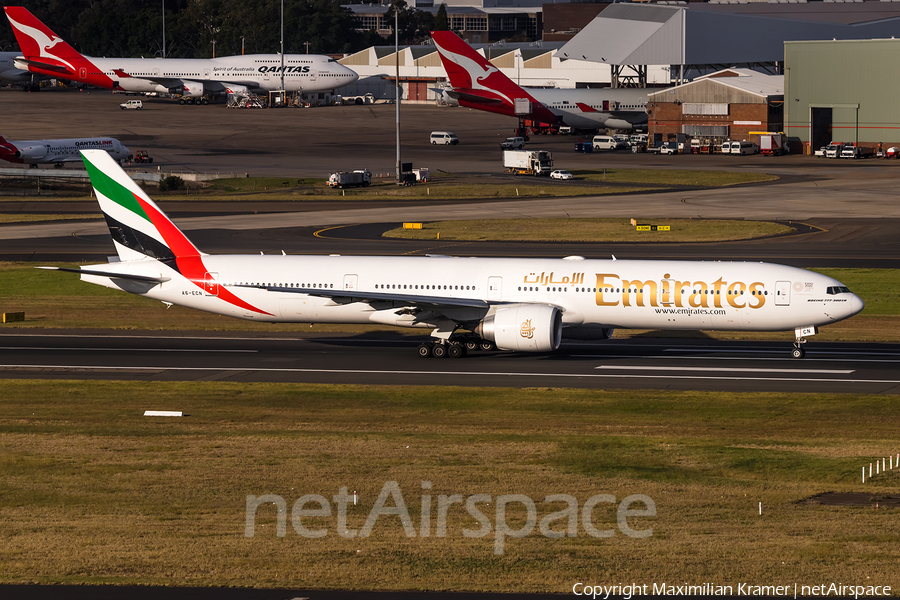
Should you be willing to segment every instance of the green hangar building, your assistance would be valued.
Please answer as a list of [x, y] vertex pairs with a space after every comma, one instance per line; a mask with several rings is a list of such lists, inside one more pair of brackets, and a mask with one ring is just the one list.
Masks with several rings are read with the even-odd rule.
[[862, 146], [887, 148], [900, 145], [900, 111], [897, 106], [900, 95], [900, 39], [872, 39], [867, 40], [789, 41], [784, 42], [784, 130], [791, 140], [802, 142], [804, 152], [811, 152], [832, 142], [857, 143]]

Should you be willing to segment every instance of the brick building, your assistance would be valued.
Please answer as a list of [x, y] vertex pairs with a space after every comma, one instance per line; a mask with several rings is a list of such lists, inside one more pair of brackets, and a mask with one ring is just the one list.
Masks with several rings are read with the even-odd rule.
[[657, 134], [661, 140], [674, 139], [679, 133], [696, 137], [748, 140], [750, 131], [781, 131], [783, 127], [784, 82], [783, 75], [768, 75], [746, 69], [731, 68], [715, 72], [688, 83], [648, 95], [648, 132], [652, 138]]

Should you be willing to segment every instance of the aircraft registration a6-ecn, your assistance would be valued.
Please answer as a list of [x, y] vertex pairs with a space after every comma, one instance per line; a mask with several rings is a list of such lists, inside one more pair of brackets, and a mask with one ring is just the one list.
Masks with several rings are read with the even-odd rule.
[[210, 255], [200, 252], [104, 150], [81, 151], [120, 260], [71, 270], [85, 281], [162, 301], [234, 317], [267, 322], [370, 323], [430, 329], [434, 340], [417, 348], [421, 356], [460, 357], [477, 348], [549, 353], [559, 347], [561, 339], [600, 340], [609, 338], [615, 328], [686, 330], [796, 331], [793, 357], [802, 358], [804, 336], [814, 334], [818, 326], [834, 323], [861, 312], [865, 303], [837, 280], [806, 270], [775, 264], [739, 262], [592, 260], [572, 256], [560, 259], [287, 255]]

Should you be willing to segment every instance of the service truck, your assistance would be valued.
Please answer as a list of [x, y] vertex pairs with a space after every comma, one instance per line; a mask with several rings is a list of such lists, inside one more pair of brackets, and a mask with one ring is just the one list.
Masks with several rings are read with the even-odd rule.
[[330, 187], [344, 188], [366, 186], [370, 185], [371, 181], [371, 173], [367, 170], [357, 170], [350, 172], [336, 172], [331, 174], [328, 179], [327, 184]]
[[552, 170], [553, 162], [551, 152], [539, 150], [538, 151], [526, 150], [505, 150], [503, 153], [503, 164], [508, 173], [519, 175], [523, 174], [549, 176]]
[[787, 143], [786, 136], [782, 133], [777, 133], [767, 132], [759, 134], [759, 153], [765, 155], [783, 155], [787, 150]]

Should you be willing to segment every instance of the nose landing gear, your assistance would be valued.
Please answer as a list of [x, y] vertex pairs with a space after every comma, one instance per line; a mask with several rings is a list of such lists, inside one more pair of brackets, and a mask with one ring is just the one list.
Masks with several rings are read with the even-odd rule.
[[793, 344], [793, 348], [791, 352], [791, 356], [796, 359], [802, 359], [806, 355], [803, 346], [807, 341], [804, 336], [811, 336], [818, 333], [818, 327], [801, 327], [795, 329], [796, 340]]

